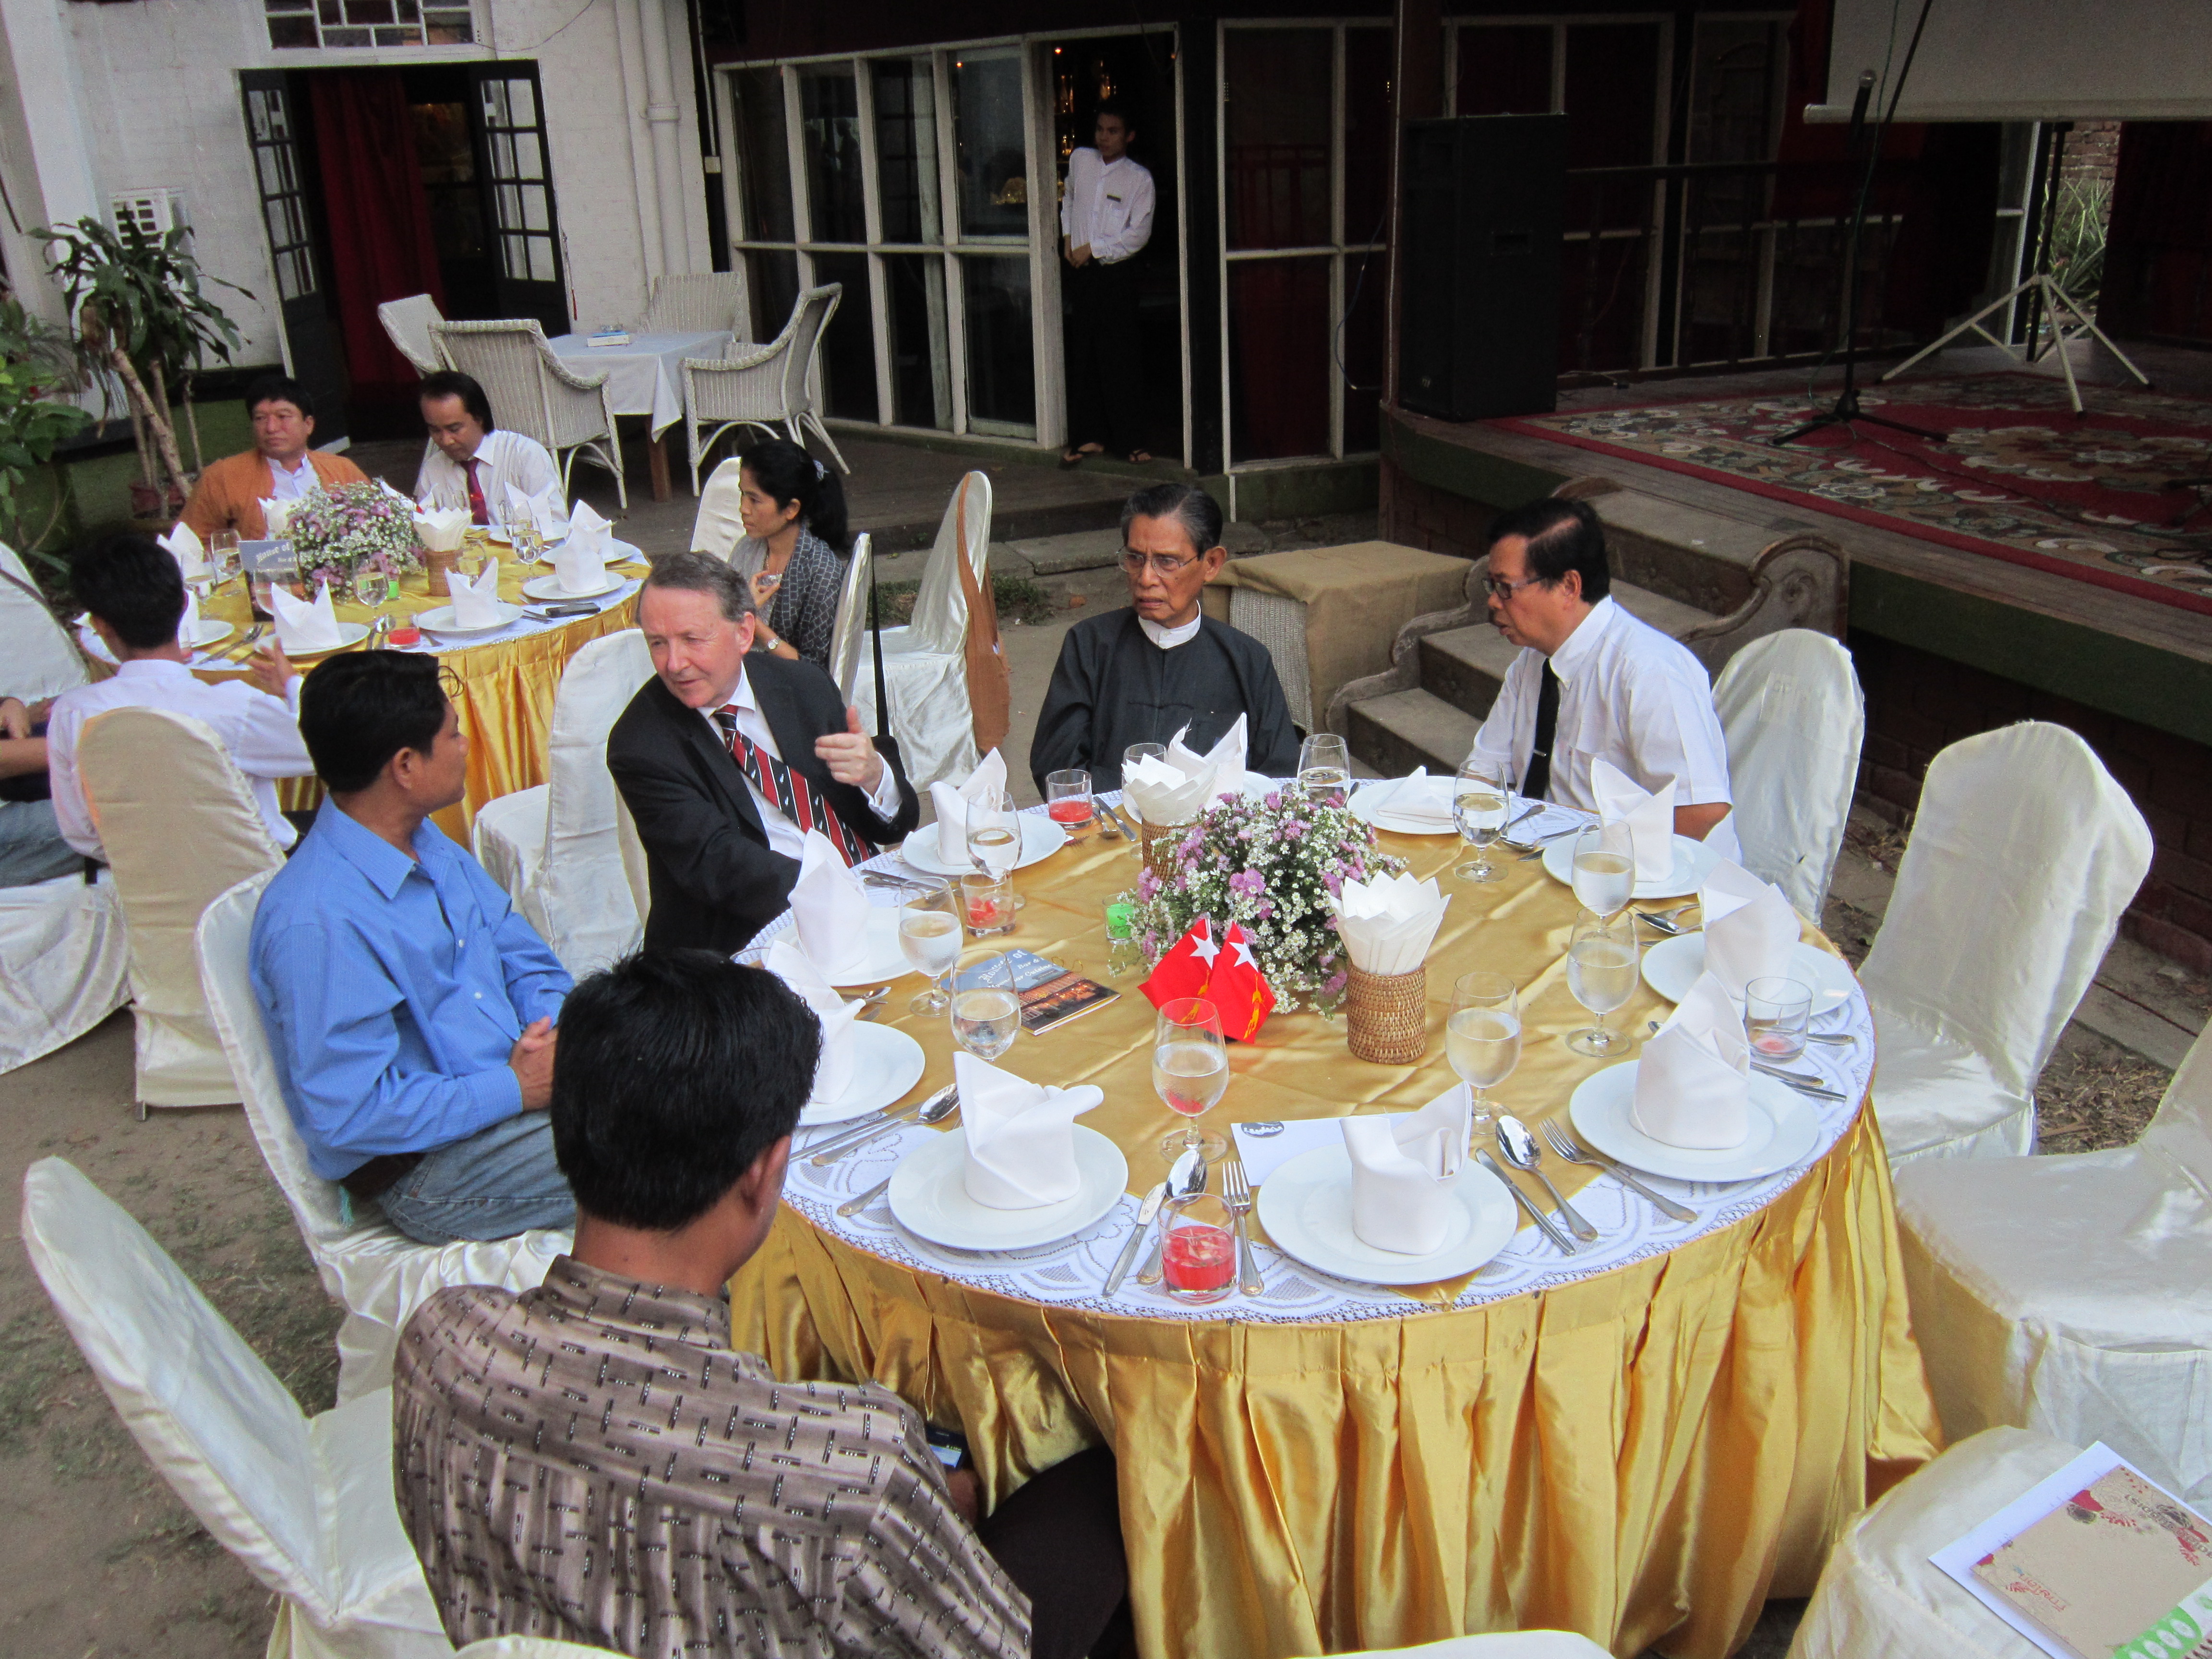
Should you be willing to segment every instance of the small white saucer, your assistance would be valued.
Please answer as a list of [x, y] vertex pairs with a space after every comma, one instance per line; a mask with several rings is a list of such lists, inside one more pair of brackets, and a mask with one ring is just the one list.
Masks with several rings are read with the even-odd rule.
[[581, 600], [599, 598], [617, 592], [629, 579], [610, 573], [605, 575], [605, 585], [587, 592], [572, 592], [563, 589], [557, 575], [550, 574], [530, 579], [523, 585], [526, 597], [546, 601]]
[[855, 1118], [896, 1103], [919, 1082], [926, 1066], [925, 1054], [919, 1043], [904, 1031], [860, 1019], [852, 1027], [855, 1045], [853, 1074], [845, 1091], [833, 1102], [808, 1103], [799, 1117], [802, 1127], [833, 1124]]
[[[1667, 878], [1657, 881], [1638, 881], [1632, 894], [1636, 900], [1694, 896], [1721, 856], [1706, 843], [1679, 834], [1672, 837], [1674, 863]], [[1577, 837], [1568, 836], [1553, 842], [1545, 848], [1542, 860], [1544, 868], [1554, 879], [1571, 887], [1573, 851]]]
[[1427, 775], [1419, 780], [1397, 779], [1370, 783], [1355, 793], [1350, 804], [1353, 814], [1374, 828], [1395, 833], [1412, 835], [1457, 835], [1451, 811], [1454, 777]]
[[454, 608], [449, 605], [420, 613], [415, 619], [416, 625], [425, 631], [459, 636], [497, 631], [511, 625], [523, 617], [522, 608], [505, 601], [495, 601], [497, 621], [477, 627], [461, 627], [454, 620]]
[[1585, 1078], [1571, 1096], [1570, 1117], [1576, 1129], [1592, 1147], [1638, 1170], [1682, 1180], [1702, 1182], [1736, 1182], [1770, 1175], [1799, 1164], [1811, 1151], [1819, 1139], [1820, 1121], [1809, 1102], [1782, 1082], [1755, 1072], [1748, 1081], [1749, 1133], [1741, 1146], [1714, 1152], [1674, 1147], [1644, 1134], [1630, 1115], [1639, 1062], [1629, 1060]]
[[185, 629], [179, 629], [179, 642], [193, 649], [204, 648], [228, 638], [236, 632], [234, 625], [205, 616], [198, 618], [189, 639], [185, 637]]
[[1002, 1210], [979, 1204], [967, 1194], [963, 1182], [964, 1129], [936, 1134], [905, 1158], [891, 1178], [886, 1198], [894, 1218], [908, 1233], [948, 1249], [973, 1251], [1001, 1251], [1036, 1248], [1064, 1239], [1101, 1219], [1116, 1207], [1126, 1189], [1129, 1170], [1120, 1148], [1102, 1134], [1079, 1123], [1072, 1128], [1079, 1188], [1070, 1199], [1034, 1209]]
[[1310, 1267], [1342, 1279], [1386, 1285], [1425, 1285], [1474, 1273], [1506, 1248], [1515, 1236], [1517, 1217], [1512, 1199], [1497, 1177], [1470, 1160], [1453, 1191], [1465, 1209], [1466, 1224], [1439, 1250], [1419, 1257], [1380, 1249], [1360, 1240], [1352, 1227], [1350, 1158], [1341, 1144], [1303, 1153], [1278, 1167], [1261, 1186], [1255, 1202], [1259, 1216], [1276, 1248]]
[[[1680, 1003], [1704, 969], [1705, 948], [1702, 932], [1667, 939], [1647, 948], [1642, 958], [1642, 975], [1648, 986], [1669, 1002]], [[1849, 1002], [1856, 984], [1845, 962], [1802, 942], [1793, 948], [1786, 976], [1805, 984], [1813, 993], [1812, 1012], [1816, 1016]]]
[[[1043, 815], [1024, 812], [1018, 815], [1022, 836], [1021, 851], [1015, 868], [1024, 868], [1054, 854], [1067, 844], [1067, 836], [1061, 827]], [[963, 860], [957, 863], [942, 859], [938, 843], [938, 828], [933, 824], [914, 832], [900, 848], [900, 856], [913, 867], [937, 875], [954, 877], [974, 872], [974, 866]]]

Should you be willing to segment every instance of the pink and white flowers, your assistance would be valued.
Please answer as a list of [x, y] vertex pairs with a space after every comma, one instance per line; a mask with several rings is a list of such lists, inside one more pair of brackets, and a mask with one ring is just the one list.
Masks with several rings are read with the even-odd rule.
[[298, 555], [299, 571], [311, 593], [318, 584], [327, 582], [335, 589], [345, 588], [362, 565], [373, 564], [394, 578], [419, 567], [419, 547], [413, 523], [414, 504], [374, 481], [342, 485], [331, 491], [310, 493], [290, 511], [285, 533]]

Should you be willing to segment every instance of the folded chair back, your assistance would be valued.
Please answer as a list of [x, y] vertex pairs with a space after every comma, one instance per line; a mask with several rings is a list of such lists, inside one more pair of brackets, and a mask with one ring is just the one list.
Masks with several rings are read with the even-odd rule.
[[550, 788], [546, 844], [543, 861], [543, 907], [548, 939], [561, 940], [564, 961], [578, 974], [610, 963], [635, 947], [641, 920], [623, 878], [615, 812], [617, 793], [605, 757], [608, 734], [635, 693], [654, 673], [642, 632], [634, 627], [592, 641], [579, 650], [563, 672], [555, 701], [550, 738]]
[[426, 376], [446, 368], [431, 328], [446, 320], [434, 300], [426, 293], [380, 303], [377, 308], [379, 319], [394, 347], [419, 373]]
[[910, 623], [912, 639], [909, 647], [940, 653], [958, 655], [963, 649], [970, 613], [959, 564], [964, 559], [975, 580], [988, 583], [988, 556], [993, 509], [993, 491], [988, 475], [979, 471], [968, 472], [957, 486], [942, 521], [920, 585]]
[[733, 455], [717, 465], [702, 490], [690, 542], [690, 550], [708, 553], [726, 563], [744, 532], [739, 510], [742, 495], [741, 462]]
[[1779, 887], [1801, 915], [1818, 924], [1852, 803], [1864, 729], [1863, 698], [1848, 651], [1832, 637], [1795, 628], [1756, 639], [1731, 657], [1714, 688], [1713, 697], [1728, 744], [1734, 825], [1747, 870]]

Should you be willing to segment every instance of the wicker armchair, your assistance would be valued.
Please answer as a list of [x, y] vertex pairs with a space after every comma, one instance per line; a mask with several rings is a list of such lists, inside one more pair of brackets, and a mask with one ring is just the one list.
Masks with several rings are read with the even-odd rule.
[[432, 329], [446, 320], [432, 297], [426, 293], [384, 302], [378, 307], [378, 317], [392, 344], [422, 375], [441, 372], [446, 366], [440, 357]]
[[663, 276], [653, 279], [650, 299], [635, 331], [642, 333], [672, 333], [729, 330], [737, 340], [744, 340], [749, 324], [749, 305], [744, 274], [740, 270]]
[[447, 366], [474, 377], [483, 386], [500, 423], [541, 442], [559, 460], [564, 494], [568, 491], [571, 467], [579, 453], [613, 475], [623, 509], [628, 505], [614, 414], [605, 387], [608, 374], [576, 374], [553, 352], [536, 319], [510, 320], [435, 323], [430, 331]]
[[[750, 425], [775, 436], [778, 423], [793, 443], [805, 443], [802, 425], [820, 437], [843, 471], [850, 471], [820, 420], [812, 392], [821, 337], [842, 297], [842, 284], [832, 283], [802, 292], [783, 331], [766, 346], [750, 346], [726, 359], [686, 359], [684, 364], [684, 404], [692, 488], [697, 496], [701, 461], [725, 434], [735, 427]], [[712, 425], [714, 430], [701, 443], [701, 428]]]

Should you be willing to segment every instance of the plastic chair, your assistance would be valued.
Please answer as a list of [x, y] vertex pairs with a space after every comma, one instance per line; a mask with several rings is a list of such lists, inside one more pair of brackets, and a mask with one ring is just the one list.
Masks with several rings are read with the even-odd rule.
[[2080, 1154], [1907, 1167], [1896, 1172], [1896, 1205], [1914, 1323], [1947, 1437], [1957, 1439], [1996, 1425], [2015, 1425], [2085, 1445], [2100, 1439], [2199, 1510], [2212, 1506], [2212, 1035], [2200, 1036], [2172, 1080], [2150, 1126], [2133, 1146]]
[[[971, 471], [956, 489], [921, 578], [910, 623], [883, 631], [886, 691], [890, 704], [887, 728], [898, 739], [903, 769], [917, 792], [944, 778], [964, 778], [981, 760], [975, 740], [965, 652], [970, 614], [958, 562], [964, 558], [978, 589], [987, 585], [993, 490], [985, 473]], [[875, 696], [872, 671], [859, 674], [850, 700], [872, 730]]]
[[726, 563], [730, 561], [738, 543], [745, 534], [740, 514], [742, 462], [734, 455], [718, 464], [702, 491], [694, 486], [700, 501], [690, 537], [690, 550], [708, 553]]
[[1876, 1019], [1879, 1059], [1872, 1103], [1893, 1166], [1917, 1158], [2025, 1154], [2034, 1147], [2034, 1084], [2111, 943], [2120, 915], [2148, 871], [2152, 839], [2142, 817], [2079, 736], [2054, 725], [2027, 721], [1966, 739], [1942, 751], [1931, 765], [1886, 917], [1860, 975]]
[[46, 1157], [25, 1172], [21, 1236], [34, 1267], [75, 1341], [141, 1449], [210, 1533], [282, 1601], [266, 1651], [274, 1659], [442, 1659], [453, 1652], [393, 1498], [391, 1395], [381, 1389], [309, 1419], [278, 1379], [139, 1224], [67, 1161]]
[[867, 635], [872, 550], [870, 536], [865, 532], [856, 536], [836, 614], [829, 669], [848, 707], [854, 703], [859, 677], [866, 672], [872, 676], [872, 664], [863, 648]]
[[[702, 460], [726, 433], [738, 426], [753, 426], [774, 436], [779, 422], [792, 442], [804, 446], [807, 429], [812, 431], [830, 450], [842, 471], [850, 471], [820, 419], [813, 392], [821, 337], [842, 298], [842, 283], [808, 289], [800, 295], [783, 330], [769, 343], [738, 351], [733, 341], [731, 356], [717, 359], [686, 359], [683, 364], [684, 413], [691, 479], [695, 496], [700, 495], [699, 470]], [[701, 428], [714, 427], [702, 444]]]
[[315, 1175], [281, 1091], [249, 976], [252, 917], [270, 876], [264, 873], [234, 886], [208, 907], [198, 928], [198, 957], [209, 1009], [243, 1091], [246, 1115], [264, 1158], [284, 1196], [328, 1293], [348, 1310], [336, 1339], [340, 1362], [337, 1397], [348, 1401], [388, 1385], [398, 1330], [420, 1304], [441, 1287], [462, 1285], [500, 1285], [520, 1291], [540, 1285], [554, 1258], [570, 1248], [568, 1233], [536, 1230], [506, 1240], [420, 1245], [383, 1221], [355, 1219], [337, 1183]]
[[88, 683], [89, 674], [85, 659], [54, 614], [21, 557], [8, 545], [0, 543], [0, 694], [33, 702]]
[[238, 1103], [242, 1095], [209, 1015], [193, 952], [194, 929], [210, 901], [241, 880], [279, 868], [284, 857], [269, 834], [242, 775], [214, 732], [199, 720], [153, 708], [131, 708], [96, 715], [82, 728], [77, 760], [88, 800], [106, 854], [128, 935], [130, 984], [136, 1025], [136, 1092], [142, 1120], [147, 1108]]
[[745, 338], [750, 313], [745, 276], [741, 269], [725, 272], [664, 276], [653, 279], [647, 307], [635, 331], [644, 334], [730, 331], [735, 341]]
[[571, 370], [553, 350], [535, 319], [513, 320], [447, 322], [433, 325], [430, 331], [447, 364], [478, 380], [502, 425], [536, 439], [559, 459], [563, 492], [568, 492], [574, 460], [580, 454], [614, 476], [621, 504], [626, 511], [627, 497], [613, 409], [606, 386], [609, 370], [585, 375]]
[[381, 303], [377, 307], [378, 318], [393, 346], [423, 376], [436, 373], [447, 367], [441, 358], [434, 329], [447, 321], [433, 298], [426, 293]]
[[81, 876], [67, 875], [44, 882], [0, 890], [0, 1073], [5, 1073], [64, 1046], [95, 1026], [129, 1000], [129, 942], [112, 881], [88, 884]]
[[1731, 656], [1714, 687], [1714, 701], [1728, 744], [1734, 823], [1746, 869], [1779, 887], [1801, 915], [1818, 924], [1852, 803], [1864, 730], [1863, 697], [1848, 652], [1832, 637], [1792, 628], [1757, 639]]
[[629, 629], [589, 641], [569, 660], [557, 689], [550, 729], [550, 782], [491, 800], [476, 812], [471, 843], [477, 860], [514, 899], [518, 908], [575, 976], [605, 966], [635, 948], [642, 924], [620, 874], [614, 805], [617, 794], [605, 760], [607, 735], [635, 693], [653, 674], [651, 655], [638, 629]]

